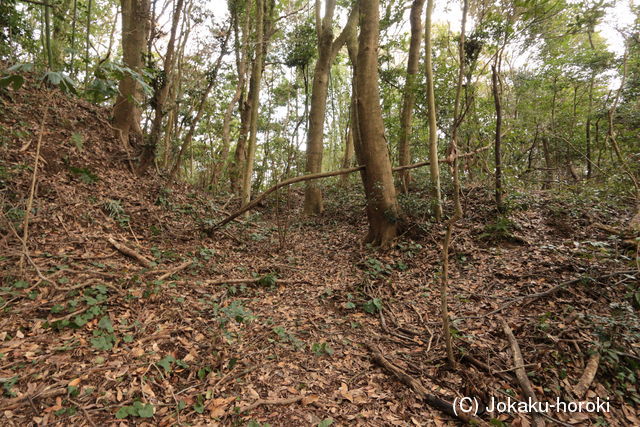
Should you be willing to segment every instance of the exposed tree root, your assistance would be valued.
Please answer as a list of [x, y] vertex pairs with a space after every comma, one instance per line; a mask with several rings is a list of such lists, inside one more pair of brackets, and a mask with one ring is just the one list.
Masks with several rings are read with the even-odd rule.
[[587, 363], [585, 370], [582, 375], [578, 383], [574, 386], [573, 391], [578, 399], [583, 399], [586, 393], [590, 387], [596, 375], [598, 369], [600, 358], [600, 354], [597, 352], [592, 355]]
[[420, 398], [431, 407], [468, 423], [472, 423], [476, 425], [489, 425], [486, 422], [476, 417], [465, 414], [459, 411], [455, 412], [453, 404], [452, 404], [430, 393], [419, 380], [409, 375], [386, 359], [378, 349], [373, 344], [365, 343], [365, 345], [372, 354], [373, 360], [403, 383], [408, 386], [417, 393]]
[[[526, 397], [532, 402], [538, 402], [538, 400], [524, 368], [525, 364], [521, 353], [519, 345], [511, 329], [505, 320], [501, 318], [503, 330], [510, 344], [515, 368], [514, 367], [515, 374]], [[539, 427], [543, 427], [546, 425], [542, 417], [535, 413], [533, 416], [535, 426]]]

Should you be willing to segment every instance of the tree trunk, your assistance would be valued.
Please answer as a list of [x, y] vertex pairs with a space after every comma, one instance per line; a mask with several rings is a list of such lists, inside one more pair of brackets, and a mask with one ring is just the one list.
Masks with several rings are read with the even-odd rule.
[[396, 236], [399, 214], [390, 161], [384, 131], [378, 84], [379, 4], [379, 0], [361, 0], [360, 5], [360, 16], [361, 28], [357, 60], [355, 67], [356, 111], [357, 134], [354, 139], [356, 151], [366, 169], [363, 175], [363, 181], [367, 203], [367, 212], [369, 223], [369, 230], [364, 242], [387, 248]]
[[183, 7], [184, 0], [177, 0], [173, 13], [171, 30], [164, 61], [162, 73], [156, 81], [156, 86], [153, 99], [153, 105], [155, 113], [150, 134], [147, 142], [144, 144], [138, 170], [138, 174], [144, 174], [147, 169], [155, 159], [156, 148], [159, 140], [166, 111], [165, 105], [173, 78], [173, 73], [175, 61], [175, 43], [177, 30]]
[[255, 0], [256, 10], [255, 55], [253, 60], [248, 99], [247, 103], [250, 107], [249, 120], [249, 136], [243, 173], [242, 178], [241, 196], [242, 204], [246, 205], [250, 202], [251, 194], [251, 184], [254, 166], [255, 155], [257, 142], [259, 98], [260, 86], [263, 70], [266, 38], [264, 29], [265, 19], [264, 0]]
[[[122, 44], [124, 65], [134, 72], [140, 72], [143, 64], [143, 58], [146, 48], [149, 29], [150, 0], [121, 0], [122, 14]], [[138, 104], [143, 99], [139, 84], [131, 75], [125, 74], [119, 84], [119, 93], [113, 108], [113, 126], [116, 130], [117, 134], [125, 147], [141, 148], [143, 136], [140, 124], [141, 113]]]
[[[352, 123], [351, 119], [348, 125], [347, 134], [345, 142], [345, 148], [344, 155], [342, 163], [342, 168], [345, 169], [351, 167], [354, 151], [354, 143]], [[349, 175], [341, 175], [341, 184], [346, 185], [349, 180]]]
[[183, 153], [186, 147], [190, 147], [192, 140], [198, 125], [204, 113], [204, 107], [211, 91], [217, 80], [218, 73], [227, 50], [227, 45], [231, 31], [230, 27], [223, 42], [220, 47], [221, 50], [212, 70], [208, 74], [207, 78], [209, 79], [207, 86], [202, 93], [196, 111], [196, 115], [192, 120], [188, 131], [178, 153], [173, 167], [170, 172], [170, 180], [173, 180], [176, 172], [180, 166]]
[[[316, 17], [316, 24], [318, 35], [318, 58], [315, 66], [312, 87], [307, 144], [307, 156], [306, 173], [317, 173], [322, 171], [324, 125], [330, 72], [332, 64], [339, 50], [344, 43], [348, 29], [344, 29], [339, 37], [334, 42], [332, 27], [333, 16], [336, 4], [336, 0], [327, 0], [325, 6], [325, 14], [320, 23], [319, 11]], [[315, 181], [308, 181], [305, 190], [304, 215], [320, 214], [323, 210], [322, 192]], [[346, 26], [356, 25], [356, 15], [352, 11]], [[320, 0], [316, 0], [316, 10], [320, 8]]]
[[438, 162], [437, 126], [434, 87], [432, 57], [431, 59], [432, 45], [432, 39], [431, 35], [432, 23], [432, 16], [434, 1], [428, 0], [426, 9], [425, 30], [425, 67], [427, 90], [428, 116], [429, 126], [429, 146], [430, 168], [431, 191], [433, 200], [432, 201], [436, 220], [440, 221], [443, 215], [442, 206], [441, 195], [440, 174]]
[[586, 149], [587, 170], [587, 174], [586, 178], [591, 180], [592, 172], [592, 158], [591, 135], [591, 122], [593, 99], [593, 93], [595, 74], [596, 73], [592, 72], [590, 80], [589, 91], [589, 99], [587, 115], [585, 127]]
[[[248, 136], [249, 120], [246, 85], [247, 77], [247, 60], [249, 53], [249, 48], [250, 14], [248, 10], [244, 11], [243, 23], [241, 31], [238, 25], [241, 11], [239, 9], [240, 5], [239, 1], [231, 11], [234, 15], [234, 29], [236, 49], [236, 68], [238, 76], [238, 89], [240, 93], [238, 100], [238, 109], [240, 116], [240, 127], [234, 155], [228, 166], [231, 191], [235, 194], [239, 194], [240, 190], [240, 183], [246, 157], [246, 143]], [[245, 10], [248, 1], [245, 1]]]
[[500, 94], [498, 71], [496, 63], [499, 63], [497, 56], [495, 63], [491, 65], [492, 71], [492, 91], [494, 100], [496, 115], [495, 144], [494, 148], [495, 162], [495, 198], [497, 211], [502, 213], [504, 209], [503, 202], [502, 174], [501, 161], [501, 143], [502, 121], [502, 108]]
[[[416, 90], [417, 77], [420, 54], [420, 49], [422, 34], [422, 13], [425, 0], [414, 0], [411, 7], [410, 18], [411, 32], [408, 56], [406, 80], [403, 95], [403, 105], [400, 118], [400, 135], [398, 144], [399, 156], [399, 165], [403, 166], [411, 163], [410, 141], [412, 132], [412, 121]], [[408, 188], [411, 181], [410, 171], [406, 170], [400, 173], [401, 188], [404, 193], [408, 193]]]
[[449, 150], [453, 160], [451, 166], [454, 189], [454, 204], [455, 214], [453, 218], [461, 218], [463, 214], [460, 199], [460, 184], [457, 154], [457, 146], [458, 130], [465, 113], [460, 111], [460, 102], [464, 75], [465, 53], [464, 47], [465, 43], [465, 32], [469, 0], [463, 0], [463, 10], [461, 26], [461, 31], [459, 41], [459, 70], [454, 103], [453, 126], [452, 126], [450, 147]]

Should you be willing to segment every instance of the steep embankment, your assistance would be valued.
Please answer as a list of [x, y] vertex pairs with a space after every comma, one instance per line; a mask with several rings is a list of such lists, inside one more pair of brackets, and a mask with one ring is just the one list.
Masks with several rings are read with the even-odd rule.
[[[453, 419], [425, 405], [414, 392], [378, 367], [364, 343], [374, 343], [390, 361], [423, 383], [430, 392], [450, 401], [461, 396], [506, 400], [505, 394], [521, 393], [500, 315], [511, 325], [539, 400], [611, 397], [611, 412], [597, 414], [553, 413], [552, 417], [578, 426], [605, 420], [612, 425], [639, 424], [636, 403], [640, 328], [637, 313], [630, 305], [638, 286], [629, 252], [594, 224], [624, 220], [618, 207], [599, 201], [557, 199], [541, 193], [509, 199], [510, 215], [496, 222], [488, 192], [476, 187], [465, 192], [465, 217], [454, 234], [451, 254], [450, 307], [457, 356], [465, 354], [456, 371], [447, 368], [440, 326], [438, 277], [442, 226], [419, 219], [391, 251], [381, 253], [359, 244], [366, 225], [359, 192], [331, 188], [327, 193], [327, 215], [314, 221], [302, 220], [286, 199], [300, 197], [283, 190], [280, 203], [268, 206], [278, 217], [254, 216], [208, 238], [198, 231], [204, 222], [221, 219], [220, 207], [214, 200], [186, 186], [171, 185], [156, 175], [137, 177], [129, 172], [126, 157], [109, 127], [106, 111], [53, 90], [30, 87], [0, 98], [0, 200], [2, 208], [0, 250], [0, 374], [4, 396], [0, 403], [2, 424], [106, 425], [119, 419], [152, 425], [195, 424], [245, 425], [250, 419], [274, 425], [313, 425], [333, 419], [337, 425], [441, 425]], [[26, 245], [29, 261], [20, 242], [40, 134], [41, 156]], [[416, 218], [426, 217], [426, 197], [419, 195], [404, 201]], [[500, 414], [499, 420], [527, 425], [526, 415]], [[122, 253], [113, 244], [131, 249], [144, 258], [138, 260]], [[598, 369], [592, 384], [585, 375], [594, 364]], [[584, 394], [576, 384], [590, 388]]]

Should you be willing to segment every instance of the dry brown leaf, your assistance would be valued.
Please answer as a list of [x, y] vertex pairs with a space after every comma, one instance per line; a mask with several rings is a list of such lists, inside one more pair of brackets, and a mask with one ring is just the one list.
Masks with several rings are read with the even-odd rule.
[[226, 398], [219, 398], [213, 399], [207, 408], [209, 409], [211, 418], [217, 418], [222, 416], [226, 413], [226, 409], [229, 404], [230, 403], [235, 400], [235, 397], [230, 397]]
[[346, 383], [342, 383], [340, 388], [339, 389], [340, 394], [344, 399], [349, 400], [352, 404], [354, 400], [352, 393], [351, 394], [348, 390], [347, 384]]
[[308, 405], [316, 402], [319, 400], [319, 396], [314, 394], [313, 394], [305, 396], [302, 400], [302, 404], [304, 405]]

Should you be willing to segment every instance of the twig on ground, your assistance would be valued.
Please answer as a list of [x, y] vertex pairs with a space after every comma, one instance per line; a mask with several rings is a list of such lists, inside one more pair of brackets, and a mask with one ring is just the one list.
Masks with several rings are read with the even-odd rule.
[[164, 280], [187, 268], [193, 264], [194, 263], [190, 260], [181, 264], [175, 268], [158, 277], [157, 281], [158, 280]]
[[[259, 283], [264, 279], [259, 277], [259, 278], [230, 279], [209, 280], [202, 283], [204, 285], [213, 285], [232, 284], [255, 283]], [[311, 282], [304, 280], [287, 280], [275, 279], [275, 284], [311, 284]]]
[[252, 365], [247, 368], [239, 372], [235, 373], [231, 371], [226, 374], [219, 380], [213, 385], [212, 390], [216, 391], [219, 387], [225, 384], [230, 381], [238, 379], [254, 371], [257, 367], [257, 365]]
[[284, 405], [296, 403], [302, 401], [306, 396], [295, 396], [293, 397], [277, 399], [259, 399], [253, 403], [240, 408], [239, 411], [241, 413], [248, 412], [260, 406], [265, 405]]
[[78, 402], [74, 400], [70, 399], [69, 400], [70, 402], [74, 404], [79, 408], [81, 409], [87, 421], [92, 427], [96, 427], [96, 425], [93, 421], [86, 408], [85, 408]]
[[66, 394], [68, 389], [61, 387], [54, 388], [50, 388], [32, 395], [28, 394], [18, 397], [11, 399], [7, 399], [4, 403], [4, 405], [0, 407], [0, 411], [5, 411], [15, 409], [19, 407], [26, 401], [30, 399], [39, 398], [44, 398], [53, 397]]

